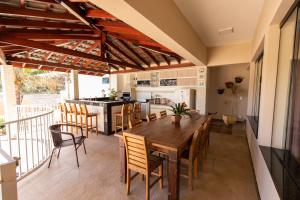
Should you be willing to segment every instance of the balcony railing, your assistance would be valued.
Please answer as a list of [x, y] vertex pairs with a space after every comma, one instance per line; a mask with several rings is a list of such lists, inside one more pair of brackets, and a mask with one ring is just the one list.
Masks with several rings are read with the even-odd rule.
[[20, 106], [17, 108], [18, 114], [18, 120], [13, 121], [5, 122], [5, 128], [0, 131], [1, 134], [0, 139], [0, 147], [5, 151], [12, 157], [19, 159], [19, 164], [17, 168], [17, 179], [19, 180], [36, 169], [47, 160], [51, 152], [53, 146], [50, 134], [48, 128], [51, 124], [55, 123], [55, 115], [53, 107], [45, 106]]

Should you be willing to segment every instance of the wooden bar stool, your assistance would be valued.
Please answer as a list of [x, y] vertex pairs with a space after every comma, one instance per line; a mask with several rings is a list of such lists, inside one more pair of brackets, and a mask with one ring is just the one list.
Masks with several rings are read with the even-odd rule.
[[61, 123], [67, 123], [68, 121], [68, 117], [66, 105], [65, 103], [60, 103], [59, 106], [61, 117]]
[[121, 128], [123, 132], [124, 130], [125, 125], [127, 129], [128, 125], [128, 115], [129, 117], [131, 113], [132, 105], [130, 104], [123, 104], [122, 107], [121, 112], [115, 114], [115, 133], [117, 133], [117, 129], [120, 128]]
[[133, 110], [134, 118], [142, 120], [141, 119], [141, 104], [136, 102], [134, 104]]
[[[98, 134], [98, 114], [96, 113], [90, 113], [88, 110], [86, 105], [84, 104], [80, 104], [80, 113], [81, 117], [80, 118], [80, 122], [81, 126], [86, 128], [86, 135], [88, 138], [88, 131], [91, 130], [91, 134], [94, 128], [96, 131], [97, 136]], [[93, 118], [95, 118], [95, 125], [93, 125]]]
[[[70, 108], [71, 120], [71, 124], [75, 125], [76, 130], [76, 134], [78, 134], [78, 129], [77, 125], [78, 127], [81, 123], [82, 122], [78, 120], [78, 116], [80, 120], [81, 119], [81, 115], [80, 111], [77, 107], [77, 104], [73, 103], [71, 103], [69, 104]], [[72, 130], [73, 132], [73, 127]]]

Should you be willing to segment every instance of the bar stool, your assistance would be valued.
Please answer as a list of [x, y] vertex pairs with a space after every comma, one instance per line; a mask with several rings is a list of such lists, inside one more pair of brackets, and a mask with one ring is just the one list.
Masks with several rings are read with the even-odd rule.
[[[130, 116], [132, 112], [131, 113], [132, 107], [132, 105], [130, 104], [124, 104], [123, 103], [121, 112], [115, 114], [115, 133], [117, 133], [117, 129], [120, 128], [121, 128], [123, 132], [124, 130], [124, 126], [128, 127], [128, 116]], [[121, 124], [118, 124], [119, 120], [121, 120]]]
[[[86, 134], [88, 138], [88, 130], [91, 130], [91, 134], [93, 130], [94, 128], [96, 129], [96, 133], [98, 136], [98, 117], [97, 113], [92, 113], [88, 112], [87, 106], [84, 104], [80, 104], [80, 122], [81, 126], [86, 128]], [[93, 117], [95, 117], [95, 126], [93, 126]]]
[[141, 120], [141, 104], [139, 103], [134, 102], [136, 103], [134, 103], [133, 112], [134, 118], [137, 119]]
[[61, 117], [61, 123], [67, 123], [68, 121], [68, 117], [66, 105], [65, 103], [60, 103], [59, 106]]
[[[80, 110], [78, 110], [77, 105], [78, 104], [72, 103], [71, 103], [69, 104], [70, 108], [70, 114], [71, 124], [76, 125], [74, 126], [78, 126], [81, 125], [81, 121], [79, 123], [78, 118], [79, 116], [81, 120], [81, 115]], [[78, 134], [78, 128], [76, 127], [76, 134]], [[73, 116], [75, 119], [75, 121], [73, 121]], [[73, 126], [72, 128], [72, 133], [73, 131]]]

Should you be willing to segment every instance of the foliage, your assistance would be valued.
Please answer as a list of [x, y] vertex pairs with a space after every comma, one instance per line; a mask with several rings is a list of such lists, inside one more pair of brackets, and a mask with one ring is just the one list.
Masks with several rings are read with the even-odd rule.
[[[22, 104], [23, 94], [47, 93], [54, 93], [52, 94], [58, 93], [65, 88], [65, 76], [60, 76], [43, 70], [39, 70], [22, 68], [15, 68], [15, 84], [16, 88], [17, 104]], [[47, 74], [51, 75], [52, 76], [47, 76]]]
[[173, 115], [190, 115], [188, 108], [187, 110], [187, 105], [184, 103], [174, 103], [174, 105], [169, 106], [171, 107], [171, 111], [175, 114]]
[[108, 93], [109, 99], [114, 100], [115, 100], [116, 96], [117, 98], [117, 93], [114, 89], [110, 89], [112, 90], [109, 90], [109, 95]]
[[0, 130], [4, 130], [5, 128], [4, 122], [5, 122], [3, 117], [0, 117]]

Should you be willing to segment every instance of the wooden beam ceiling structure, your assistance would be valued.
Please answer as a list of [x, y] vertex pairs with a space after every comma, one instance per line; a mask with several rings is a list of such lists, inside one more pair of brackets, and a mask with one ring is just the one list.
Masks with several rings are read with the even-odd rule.
[[10, 63], [17, 67], [21, 67], [59, 71], [79, 70], [81, 73], [99, 75], [144, 70], [149, 70], [153, 65], [160, 66], [162, 62], [167, 64], [169, 68], [181, 66], [172, 61], [176, 61], [180, 64], [183, 59], [178, 55], [115, 17], [109, 13], [97, 7], [86, 0], [8, 0], [4, 2], [0, 2], [0, 47]]

